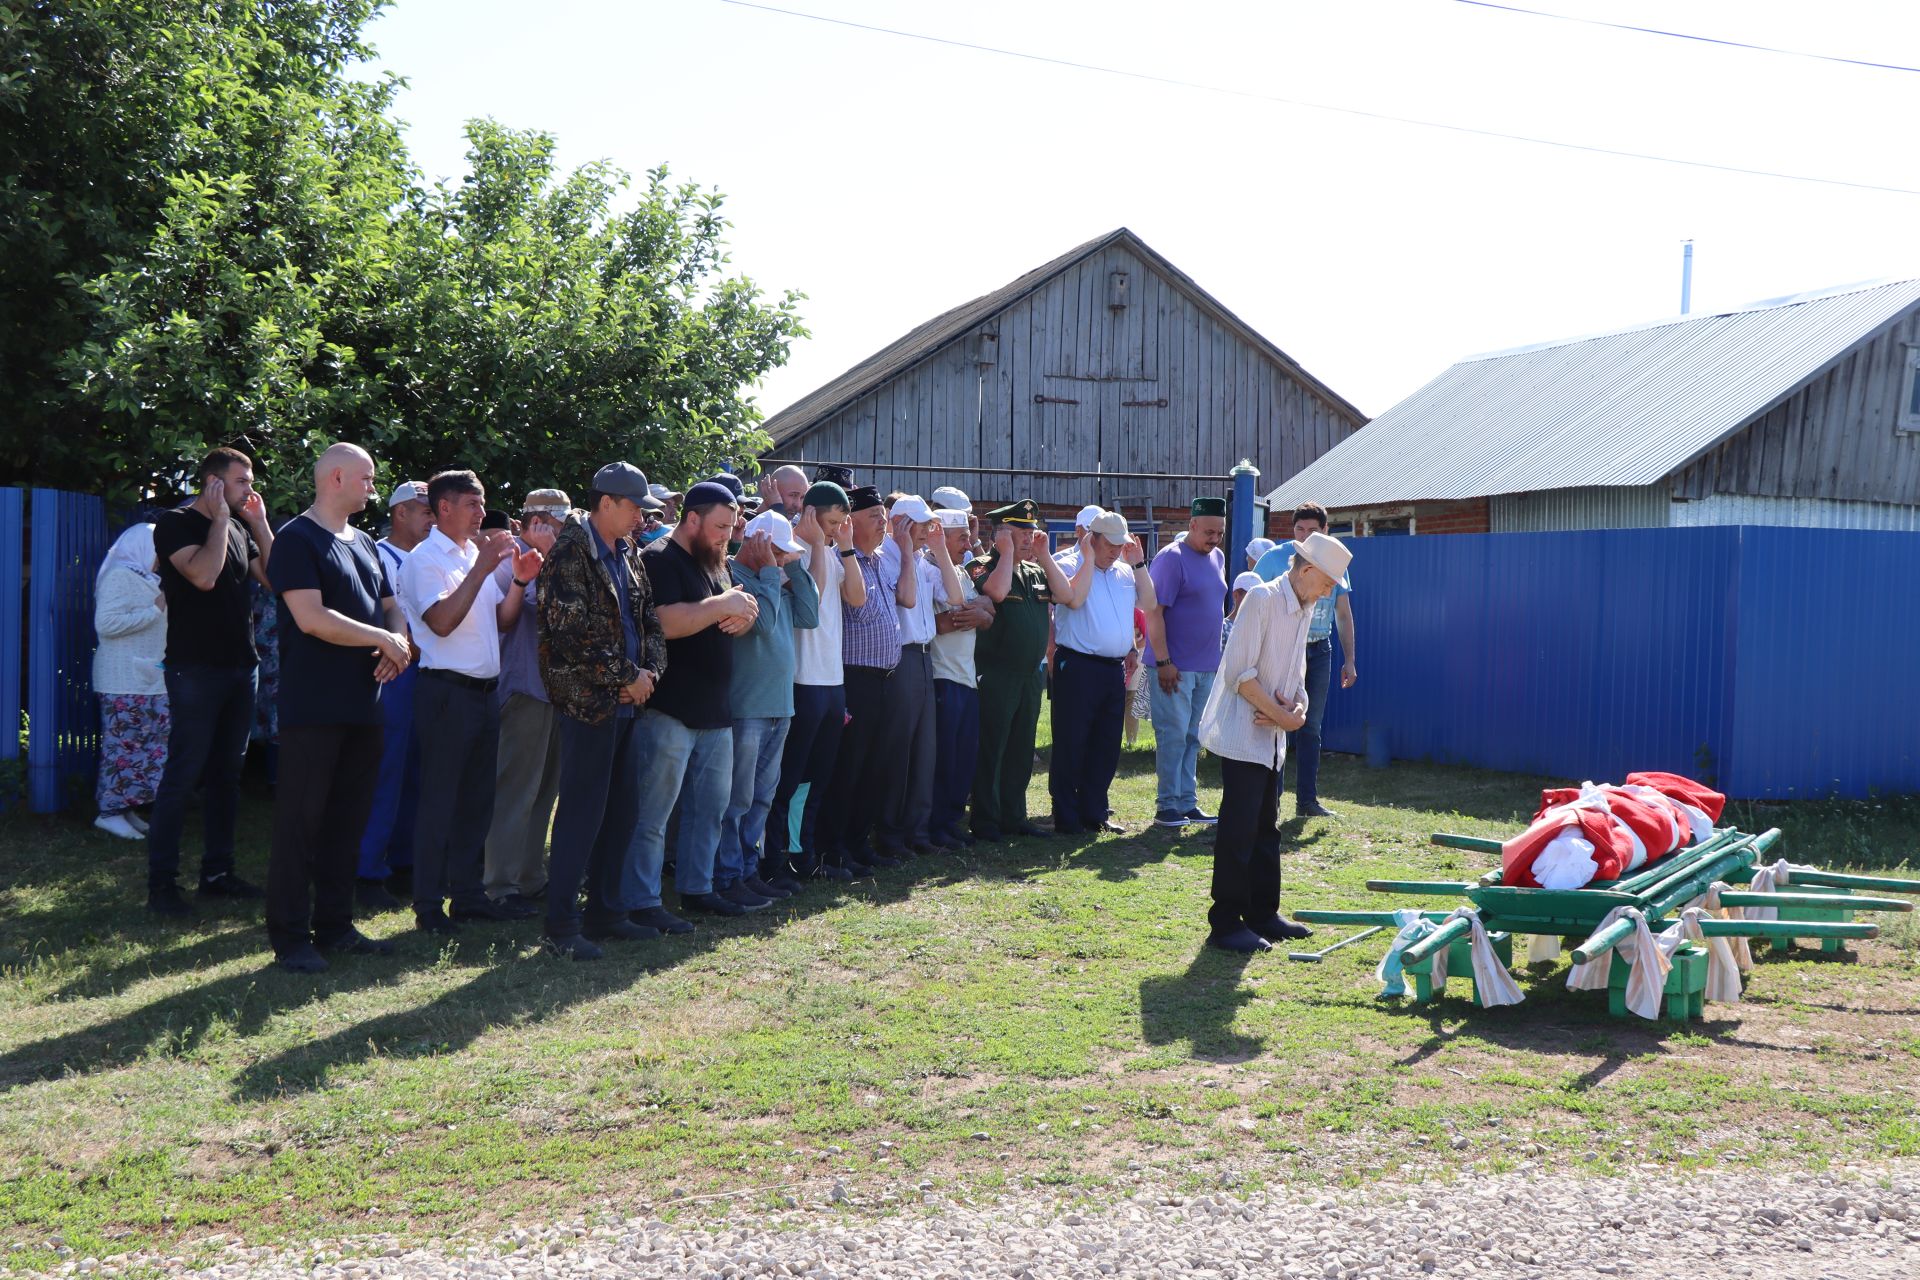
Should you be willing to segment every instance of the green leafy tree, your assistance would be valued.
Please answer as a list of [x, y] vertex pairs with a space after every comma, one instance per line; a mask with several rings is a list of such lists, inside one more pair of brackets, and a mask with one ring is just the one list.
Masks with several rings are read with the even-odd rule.
[[553, 136], [477, 120], [469, 125], [468, 177], [423, 193], [405, 222], [390, 340], [371, 353], [386, 383], [383, 418], [375, 429], [376, 455], [416, 478], [444, 466], [470, 466], [506, 495], [554, 484], [581, 492], [597, 467], [613, 458], [633, 461], [652, 474], [683, 480], [756, 455], [766, 444], [747, 387], [785, 360], [792, 339], [803, 333], [792, 292], [769, 304], [749, 278], [727, 275], [721, 195], [671, 181], [665, 167], [650, 171], [630, 210], [617, 210], [630, 186], [625, 173], [594, 163], [563, 176], [555, 170]]
[[290, 505], [319, 446], [344, 437], [368, 446], [391, 479], [468, 465], [508, 496], [548, 482], [582, 488], [596, 465], [618, 456], [677, 478], [755, 453], [763, 444], [748, 387], [783, 359], [801, 329], [793, 293], [768, 303], [749, 279], [728, 275], [720, 195], [654, 173], [625, 212], [626, 177], [605, 164], [559, 175], [551, 136], [474, 122], [465, 180], [426, 187], [411, 167], [391, 111], [399, 80], [352, 80], [345, 72], [370, 54], [360, 35], [381, 0], [0, 0], [0, 405], [0, 478], [89, 489], [120, 499], [183, 492], [192, 462], [212, 444], [238, 443], [256, 456], [264, 487]]

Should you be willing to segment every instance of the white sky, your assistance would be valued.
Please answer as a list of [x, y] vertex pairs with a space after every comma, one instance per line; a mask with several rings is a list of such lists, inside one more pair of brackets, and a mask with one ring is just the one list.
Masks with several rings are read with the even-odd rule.
[[[463, 173], [461, 122], [476, 115], [557, 133], [566, 166], [604, 157], [637, 174], [658, 163], [727, 194], [734, 266], [770, 290], [800, 288], [812, 334], [759, 391], [770, 414], [921, 322], [1116, 226], [1127, 225], [1343, 396], [1376, 415], [1462, 355], [1676, 313], [1682, 239], [1696, 240], [1695, 311], [1869, 278], [1920, 274], [1920, 198], [1724, 173], [1469, 136], [1074, 70], [698, 0], [398, 0], [370, 32], [385, 66], [410, 78], [400, 104], [416, 162], [432, 177]], [[961, 7], [869, 0], [772, 0], [791, 9], [1210, 85], [1614, 148], [1920, 190], [1920, 153], [1909, 133], [1920, 105], [1920, 76], [1730, 49], [1474, 8], [1448, 0], [975, 0]], [[1529, 7], [1855, 58], [1920, 66], [1920, 5], [1884, 0], [1515, 0]]]

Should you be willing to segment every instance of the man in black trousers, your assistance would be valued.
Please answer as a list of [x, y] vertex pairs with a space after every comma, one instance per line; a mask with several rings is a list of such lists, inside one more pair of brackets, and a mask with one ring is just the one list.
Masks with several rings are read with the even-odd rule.
[[410, 655], [405, 623], [371, 537], [348, 524], [375, 491], [372, 457], [355, 445], [339, 443], [326, 450], [315, 467], [315, 502], [281, 529], [268, 570], [269, 581], [278, 598], [281, 689], [279, 698], [280, 766], [265, 903], [269, 939], [282, 969], [315, 974], [329, 968], [322, 951], [391, 954], [392, 943], [365, 938], [351, 923], [358, 852], [379, 774], [384, 733], [379, 689], [407, 666]]

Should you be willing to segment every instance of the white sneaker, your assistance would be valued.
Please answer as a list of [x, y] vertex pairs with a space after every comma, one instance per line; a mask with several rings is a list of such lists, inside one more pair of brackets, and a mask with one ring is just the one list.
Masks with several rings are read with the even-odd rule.
[[134, 827], [122, 813], [98, 816], [93, 823], [94, 827], [118, 838], [132, 840], [144, 839], [142, 832]]
[[149, 824], [136, 810], [126, 810], [123, 815], [132, 827], [143, 836], [149, 831]]

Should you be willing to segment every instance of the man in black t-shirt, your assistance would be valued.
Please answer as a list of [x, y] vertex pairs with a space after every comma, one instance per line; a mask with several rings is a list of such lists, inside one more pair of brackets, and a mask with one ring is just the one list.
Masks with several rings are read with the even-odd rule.
[[712, 874], [722, 820], [732, 787], [732, 724], [731, 705], [732, 637], [752, 627], [759, 609], [751, 594], [730, 584], [726, 550], [739, 519], [738, 501], [727, 486], [705, 481], [687, 490], [680, 519], [670, 535], [646, 547], [642, 555], [666, 647], [666, 668], [638, 720], [641, 743], [638, 821], [622, 886], [624, 907], [636, 922], [665, 932], [685, 930], [685, 922], [666, 913], [660, 902], [666, 828], [677, 800], [680, 805], [675, 874], [683, 908], [718, 915], [741, 916], [746, 909], [713, 891]]
[[241, 769], [253, 720], [257, 662], [247, 581], [250, 576], [264, 585], [274, 539], [260, 495], [254, 491], [251, 459], [237, 450], [220, 447], [207, 456], [197, 471], [202, 490], [191, 505], [163, 514], [155, 524], [155, 543], [168, 621], [164, 670], [170, 709], [168, 754], [150, 818], [148, 910], [175, 917], [190, 912], [177, 883], [185, 808], [196, 785], [203, 789], [204, 825], [199, 891], [205, 897], [258, 898], [261, 891], [234, 874], [234, 836]]
[[281, 668], [279, 781], [268, 876], [266, 912], [269, 938], [282, 969], [313, 974], [329, 968], [322, 951], [388, 954], [394, 945], [363, 936], [352, 924], [357, 853], [379, 776], [384, 730], [379, 702], [381, 686], [406, 668], [411, 656], [405, 622], [372, 539], [348, 523], [373, 494], [373, 459], [356, 445], [339, 443], [326, 450], [316, 465], [314, 505], [282, 527], [268, 577], [279, 599], [279, 639]]

